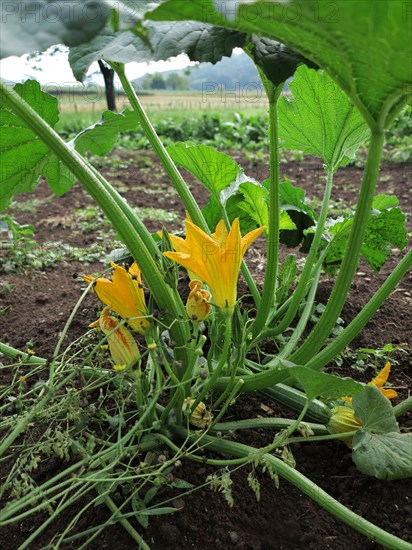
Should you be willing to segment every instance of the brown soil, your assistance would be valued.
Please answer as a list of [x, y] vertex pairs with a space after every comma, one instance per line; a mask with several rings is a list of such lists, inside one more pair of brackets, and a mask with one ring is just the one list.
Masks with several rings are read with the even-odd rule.
[[[257, 501], [246, 480], [250, 467], [245, 467], [232, 474], [234, 505], [231, 509], [222, 496], [205, 487], [183, 497], [178, 489], [165, 488], [156, 496], [159, 503], [170, 499], [178, 511], [171, 516], [152, 518], [146, 531], [135, 525], [152, 549], [259, 549], [299, 549], [303, 547], [320, 549], [375, 548], [379, 546], [334, 519], [298, 490], [281, 480], [279, 489], [266, 477], [260, 474], [261, 498]], [[35, 273], [2, 275], [0, 281], [14, 284], [12, 292], [0, 295], [0, 308], [8, 307], [6, 314], [0, 316], [0, 340], [25, 350], [28, 342], [39, 356], [50, 357], [63, 328], [84, 287], [81, 275], [104, 270], [103, 264], [95, 262], [88, 266], [81, 262], [63, 261], [49, 270]], [[325, 444], [297, 444], [292, 448], [298, 469], [351, 509], [390, 532], [412, 543], [412, 520], [409, 513], [410, 485], [408, 481], [383, 482], [360, 474], [352, 463], [349, 449], [338, 441]], [[412, 322], [410, 314], [412, 301], [412, 274], [409, 273], [373, 319], [351, 345], [351, 349], [362, 347], [381, 348], [386, 344], [400, 345], [408, 352], [395, 355], [397, 362], [391, 378], [401, 400], [408, 396], [412, 373]], [[103, 170], [120, 188], [130, 203], [136, 206], [160, 208], [178, 213], [183, 219], [184, 211], [157, 161], [148, 153], [131, 155], [122, 151], [120, 168]], [[83, 247], [89, 245], [98, 234], [93, 231], [86, 234], [80, 228], [74, 211], [92, 203], [76, 184], [65, 196], [44, 201], [35, 213], [14, 212], [18, 222], [34, 224], [36, 241], [43, 247], [52, 240]], [[345, 324], [354, 317], [395, 266], [402, 254], [396, 249], [379, 274], [374, 274], [366, 263], [361, 262], [348, 302], [342, 314]], [[394, 164], [383, 166], [378, 192], [397, 195], [403, 210], [411, 214], [411, 165]], [[323, 186], [321, 164], [310, 159], [302, 163], [289, 163], [282, 166], [282, 172], [306, 190], [309, 197], [321, 198]], [[333, 199], [347, 206], [355, 203], [362, 170], [355, 167], [346, 167], [337, 173]], [[227, 420], [273, 415], [264, 405], [275, 408], [257, 394], [240, 397], [227, 416]], [[96, 299], [89, 295], [82, 304], [69, 329], [65, 344], [81, 336], [96, 317], [98, 306]], [[0, 547], [13, 549], [19, 547], [35, 527], [36, 518], [0, 529]], [[134, 544], [119, 524], [113, 524], [88, 548], [135, 548]], [[204, 464], [183, 463], [175, 475], [200, 487], [213, 469]], [[79, 509], [66, 510], [30, 548], [42, 548], [51, 543], [53, 538]], [[104, 522], [110, 515], [104, 506], [89, 508], [76, 527], [79, 531]], [[263, 429], [236, 436], [237, 440], [259, 447], [271, 440], [272, 435]], [[267, 167], [247, 161], [240, 154], [236, 159], [250, 176], [260, 180], [267, 177]], [[367, 382], [374, 375], [371, 367], [360, 373], [345, 362], [338, 372]], [[41, 481], [56, 473], [64, 464], [56, 458], [41, 465]], [[248, 261], [259, 279], [263, 262], [261, 250], [250, 252]], [[18, 196], [18, 202], [47, 198], [51, 192], [42, 184], [34, 195]], [[325, 276], [316, 299], [325, 304], [333, 284]], [[207, 201], [206, 192], [188, 176], [193, 193], [201, 206]], [[157, 231], [161, 225], [158, 220], [147, 218], [149, 231]], [[164, 223], [170, 230], [179, 229], [179, 223]], [[0, 370], [0, 383], [6, 385], [7, 379]], [[160, 190], [156, 195], [149, 192], [154, 188]], [[6, 479], [0, 468], [1, 480]], [[411, 217], [407, 221], [411, 230]]]

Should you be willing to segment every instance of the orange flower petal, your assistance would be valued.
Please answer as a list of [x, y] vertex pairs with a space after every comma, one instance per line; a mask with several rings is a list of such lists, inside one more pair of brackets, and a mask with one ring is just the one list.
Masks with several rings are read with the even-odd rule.
[[129, 272], [123, 267], [111, 262], [111, 265], [114, 269], [112, 280], [102, 277], [95, 279], [89, 275], [83, 278], [88, 283], [95, 281], [94, 289], [99, 299], [121, 317], [128, 320], [128, 324], [135, 330], [142, 333], [146, 331], [150, 324], [148, 320], [144, 318], [146, 314], [146, 309], [144, 293], [141, 287], [141, 274], [136, 262], [131, 267]]
[[383, 395], [389, 399], [390, 399], [394, 398], [398, 396], [397, 392], [395, 390], [389, 389], [380, 388], [381, 393], [383, 393]]
[[135, 340], [131, 333], [124, 325], [120, 325], [115, 317], [109, 315], [110, 306], [107, 306], [101, 313], [99, 321], [99, 325], [103, 333], [107, 335], [107, 339], [111, 354], [115, 365], [123, 365], [130, 367], [136, 364], [140, 359], [140, 354]]
[[389, 377], [391, 366], [390, 362], [387, 362], [385, 366], [378, 374], [369, 384], [370, 385], [374, 385], [378, 387], [378, 388], [382, 388], [387, 381]]
[[207, 284], [211, 290], [214, 304], [219, 307], [224, 315], [231, 315], [236, 301], [238, 277], [243, 255], [252, 242], [264, 231], [264, 227], [252, 231], [242, 238], [239, 225], [239, 219], [235, 218], [228, 233], [223, 219], [217, 224], [215, 232], [210, 236], [188, 219], [186, 221], [186, 235], [185, 246], [181, 242], [177, 243], [176, 252], [166, 252], [165, 256], [175, 261], [187, 269], [191, 274]]

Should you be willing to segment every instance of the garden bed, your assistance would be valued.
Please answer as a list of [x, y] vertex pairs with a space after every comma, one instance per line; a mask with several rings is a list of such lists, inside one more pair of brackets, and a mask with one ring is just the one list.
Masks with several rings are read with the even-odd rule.
[[[156, 502], [168, 501], [178, 510], [174, 515], [150, 518], [148, 530], [138, 529], [152, 549], [227, 548], [250, 549], [335, 548], [377, 548], [376, 544], [337, 521], [294, 487], [281, 479], [278, 490], [268, 477], [258, 474], [261, 485], [261, 497], [258, 503], [246, 479], [251, 466], [242, 467], [232, 475], [234, 506], [229, 507], [223, 496], [202, 485], [213, 469], [203, 464], [184, 462], [172, 475], [191, 483], [200, 489], [182, 496], [183, 490], [164, 487], [157, 493]], [[17, 222], [33, 224], [41, 255], [54, 249], [50, 242], [57, 243], [55, 257], [47, 255], [48, 267], [35, 271], [29, 266], [20, 266], [23, 272], [2, 274], [0, 330], [1, 340], [22, 350], [33, 349], [38, 356], [51, 357], [61, 331], [84, 286], [82, 275], [100, 272], [105, 268], [96, 258], [100, 252], [102, 262], [114, 243], [114, 238], [97, 209], [87, 210], [92, 203], [77, 184], [62, 198], [50, 197], [50, 190], [42, 184], [34, 194], [18, 196], [13, 213]], [[297, 443], [292, 449], [299, 470], [352, 510], [391, 533], [412, 542], [412, 521], [409, 514], [411, 489], [410, 480], [383, 482], [360, 474], [352, 463], [350, 451], [344, 444], [335, 441], [327, 443]], [[132, 205], [139, 207], [149, 230], [158, 231], [163, 223], [169, 230], [181, 229], [184, 209], [154, 156], [149, 152], [132, 153], [116, 151], [101, 172], [116, 185]], [[352, 352], [359, 348], [381, 349], [388, 344], [401, 347], [406, 352], [395, 352], [390, 380], [402, 400], [408, 396], [412, 374], [412, 275], [408, 274], [371, 321], [351, 345]], [[377, 275], [362, 260], [342, 317], [346, 324], [356, 315], [397, 263], [402, 254], [396, 249]], [[411, 164], [386, 164], [382, 167], [378, 192], [398, 196], [402, 210], [411, 216]], [[282, 164], [281, 172], [304, 189], [317, 209], [323, 192], [322, 167], [320, 162], [308, 158], [303, 162]], [[336, 213], [355, 204], [362, 170], [356, 167], [346, 167], [337, 172], [332, 198], [333, 207]], [[243, 395], [227, 413], [225, 420], [282, 415], [265, 398], [258, 395]], [[99, 307], [95, 296], [88, 294], [68, 332], [65, 345], [82, 335], [96, 318]], [[0, 546], [17, 549], [37, 525], [30, 519], [0, 529]], [[133, 548], [134, 544], [119, 524], [113, 524], [90, 544], [89, 548], [109, 548], [115, 544], [123, 548]], [[375, 373], [370, 360], [363, 369], [353, 367], [355, 355], [344, 358], [342, 366], [330, 365], [330, 369], [364, 382], [369, 381]], [[42, 548], [52, 543], [54, 533], [59, 532], [81, 507], [77, 502], [43, 533], [30, 548]], [[248, 175], [261, 181], [267, 177], [267, 162], [256, 157], [246, 159], [238, 153], [236, 158]], [[106, 521], [110, 514], [103, 504], [88, 510], [75, 529], [79, 531]], [[266, 430], [261, 429], [236, 435], [236, 440], [258, 447], [269, 443], [274, 437]], [[43, 481], [67, 465], [63, 460], [51, 458], [41, 463], [36, 473], [36, 481]], [[263, 251], [257, 247], [250, 250], [247, 260], [258, 282], [264, 266]], [[317, 297], [318, 303], [326, 303], [332, 284], [324, 275]], [[202, 207], [205, 203], [207, 193], [188, 176], [194, 196]], [[9, 461], [5, 461], [0, 472], [2, 483], [6, 479]], [[10, 382], [6, 375], [0, 374], [2, 386]], [[10, 292], [4, 293], [4, 282], [12, 285]], [[375, 359], [377, 368], [383, 367], [384, 359]], [[410, 233], [411, 217], [407, 221]]]

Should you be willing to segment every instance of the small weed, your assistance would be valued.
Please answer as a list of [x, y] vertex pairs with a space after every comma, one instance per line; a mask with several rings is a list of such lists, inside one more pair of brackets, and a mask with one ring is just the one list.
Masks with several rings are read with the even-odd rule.
[[[47, 242], [41, 245], [31, 238], [35, 234], [32, 226], [18, 224], [10, 215], [0, 217], [0, 244], [4, 254], [0, 260], [0, 273], [26, 273], [32, 270], [42, 271], [48, 269], [65, 260], [79, 261], [87, 265], [101, 259], [113, 245], [113, 233], [106, 230], [103, 235], [98, 235], [95, 242], [86, 247], [77, 247], [59, 241], [53, 242]], [[106, 223], [101, 219], [98, 209], [90, 208], [84, 221], [84, 229], [90, 231], [98, 227], [106, 227]]]
[[67, 250], [67, 259], [80, 262], [86, 265], [99, 261], [105, 256], [107, 252], [113, 245], [113, 239], [109, 239], [109, 243], [103, 242], [99, 242], [93, 243], [86, 247], [75, 247], [66, 245], [62, 245], [65, 250]]
[[0, 259], [0, 272], [9, 273], [15, 271], [21, 271], [26, 260], [26, 256], [38, 245], [31, 237], [35, 234], [32, 225], [22, 225], [15, 221], [11, 215], [2, 215], [0, 218], [0, 246], [3, 250], [3, 255]]
[[7, 282], [3, 282], [5, 283], [0, 284], [0, 294], [5, 295], [11, 293], [15, 285], [12, 284]]
[[83, 209], [76, 210], [76, 214], [78, 217], [78, 224], [81, 230], [84, 234], [88, 234], [94, 231], [111, 226], [107, 219], [99, 207], [91, 205]]
[[9, 306], [1, 307], [0, 308], [0, 317], [3, 316], [7, 315], [11, 310], [12, 309], [11, 305], [7, 305]]
[[387, 344], [381, 348], [359, 348], [355, 351], [347, 350], [335, 358], [335, 363], [340, 367], [344, 362], [349, 362], [354, 369], [363, 372], [370, 367], [374, 369], [376, 373], [381, 369], [383, 364], [389, 361], [395, 366], [399, 364], [399, 360], [393, 355], [396, 353], [407, 353], [407, 351], [400, 346], [395, 346], [391, 344]]
[[169, 212], [163, 209], [159, 209], [151, 207], [138, 207], [134, 209], [136, 213], [141, 219], [145, 219], [149, 218], [161, 222], [176, 222], [180, 220], [180, 216], [174, 212]]
[[331, 211], [329, 214], [330, 217], [337, 218], [341, 216], [345, 216], [349, 215], [353, 213], [353, 209], [345, 203], [346, 202], [341, 199], [337, 199], [339, 200], [332, 200], [330, 201], [330, 205], [329, 207]]
[[142, 192], [147, 195], [162, 195], [159, 198], [169, 197], [173, 195], [177, 195], [177, 192], [173, 187], [169, 186], [165, 189], [160, 187], [151, 187], [139, 185], [137, 185], [130, 188], [134, 191], [137, 191]]
[[48, 197], [42, 198], [32, 198], [24, 202], [20, 202], [14, 201], [11, 204], [11, 209], [14, 211], [18, 211], [27, 213], [35, 215], [40, 207], [49, 202], [53, 199], [54, 195], [49, 195]]

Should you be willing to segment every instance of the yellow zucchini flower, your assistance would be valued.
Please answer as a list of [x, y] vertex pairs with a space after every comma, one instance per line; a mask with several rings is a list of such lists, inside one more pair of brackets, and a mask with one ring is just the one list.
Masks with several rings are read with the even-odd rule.
[[150, 325], [149, 321], [145, 318], [147, 312], [144, 293], [141, 282], [141, 272], [135, 261], [128, 270], [111, 262], [111, 265], [114, 269], [112, 280], [103, 277], [95, 278], [91, 276], [85, 276], [84, 280], [88, 283], [94, 282], [94, 290], [101, 301], [108, 306], [121, 317], [126, 320], [132, 329], [144, 334]]
[[194, 322], [201, 322], [209, 315], [211, 307], [210, 301], [211, 295], [208, 291], [202, 288], [202, 282], [198, 280], [193, 280], [189, 283], [190, 293], [187, 300], [186, 309], [190, 319]]
[[[370, 386], [376, 386], [384, 396], [390, 399], [397, 397], [397, 392], [392, 389], [383, 388], [389, 377], [391, 366], [390, 362], [387, 362], [385, 366], [372, 381], [367, 384]], [[353, 398], [345, 396], [344, 401], [351, 403]]]
[[242, 237], [240, 232], [239, 221], [237, 217], [233, 222], [229, 233], [226, 228], [223, 219], [219, 222], [214, 233], [210, 236], [188, 219], [186, 221], [186, 240], [173, 237], [172, 242], [177, 251], [173, 252], [165, 252], [165, 256], [175, 261], [187, 269], [199, 279], [208, 285], [212, 293], [214, 303], [225, 317], [230, 317], [233, 313], [237, 295], [237, 282], [242, 260], [247, 249], [258, 236], [264, 231], [265, 227], [261, 227], [254, 230]]
[[140, 353], [136, 342], [130, 331], [123, 325], [119, 325], [118, 320], [114, 317], [109, 315], [110, 306], [106, 306], [102, 312], [98, 321], [90, 326], [98, 326], [107, 337], [107, 340], [113, 361], [115, 370], [120, 371], [130, 367], [136, 366], [140, 361]]
[[[355, 416], [354, 409], [349, 405], [338, 405], [332, 409], [332, 414], [327, 426], [328, 430], [331, 434], [337, 434], [355, 431], [361, 428], [362, 424]], [[352, 437], [347, 438], [340, 438], [348, 447], [352, 448]]]

